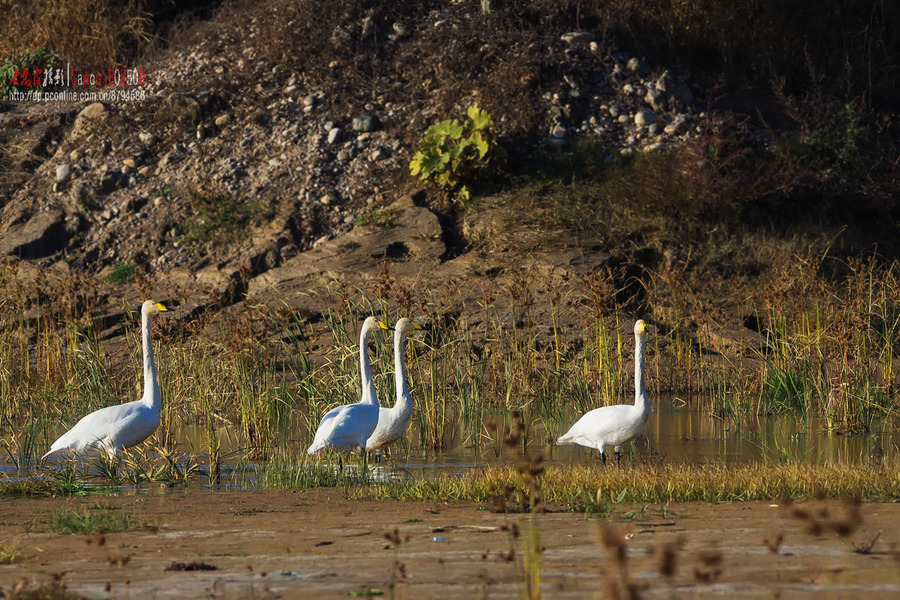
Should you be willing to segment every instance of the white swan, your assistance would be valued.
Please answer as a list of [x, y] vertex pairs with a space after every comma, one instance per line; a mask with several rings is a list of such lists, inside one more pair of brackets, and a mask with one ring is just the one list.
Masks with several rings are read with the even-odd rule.
[[636, 347], [635, 352], [635, 400], [633, 405], [615, 405], [596, 408], [583, 415], [571, 428], [568, 432], [559, 438], [558, 445], [573, 444], [599, 449], [604, 466], [606, 462], [605, 448], [613, 446], [618, 464], [621, 446], [639, 436], [646, 427], [651, 410], [645, 388], [643, 377], [645, 350], [645, 338], [648, 326], [642, 319], [635, 323], [634, 330]]
[[142, 442], [154, 432], [160, 421], [161, 397], [156, 371], [151, 340], [151, 317], [168, 310], [164, 305], [149, 300], [142, 303], [141, 320], [144, 381], [144, 394], [140, 400], [103, 408], [90, 413], [77, 422], [75, 426], [57, 439], [41, 460], [55, 453], [64, 452], [81, 456], [96, 455], [105, 450], [113, 458], [120, 450], [134, 446]]
[[368, 439], [365, 447], [367, 451], [379, 450], [399, 440], [406, 432], [413, 410], [413, 406], [406, 378], [406, 371], [404, 359], [404, 335], [410, 332], [424, 329], [421, 325], [406, 318], [401, 318], [395, 323], [394, 348], [396, 403], [392, 408], [380, 407], [377, 427], [373, 433]]
[[363, 324], [360, 336], [360, 365], [362, 389], [362, 397], [359, 403], [336, 407], [325, 414], [320, 422], [312, 443], [308, 449], [308, 454], [313, 454], [326, 447], [338, 450], [351, 451], [356, 448], [365, 449], [366, 441], [375, 429], [378, 422], [379, 406], [369, 361], [367, 344], [370, 332], [380, 329], [389, 329], [384, 323], [373, 317], [368, 317]]

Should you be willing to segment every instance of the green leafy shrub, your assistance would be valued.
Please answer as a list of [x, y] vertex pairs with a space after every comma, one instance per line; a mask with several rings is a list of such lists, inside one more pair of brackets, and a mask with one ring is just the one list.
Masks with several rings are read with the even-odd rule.
[[485, 168], [496, 153], [496, 136], [493, 130], [493, 123], [488, 113], [474, 104], [467, 109], [467, 117], [462, 124], [456, 119], [447, 119], [429, 127], [418, 151], [410, 163], [410, 172], [424, 182], [430, 181], [442, 188], [454, 190], [458, 188], [458, 197], [461, 202], [466, 202], [469, 198], [469, 191], [464, 182], [470, 181], [476, 172]]
[[3, 63], [0, 67], [0, 108], [5, 107], [9, 102], [9, 92], [14, 91], [22, 92], [33, 91], [39, 94], [43, 90], [40, 85], [27, 87], [13, 84], [16, 73], [27, 72], [29, 79], [34, 77], [36, 69], [46, 70], [59, 64], [60, 60], [58, 56], [44, 47], [34, 50], [21, 52], [17, 61], [9, 58], [4, 58]]

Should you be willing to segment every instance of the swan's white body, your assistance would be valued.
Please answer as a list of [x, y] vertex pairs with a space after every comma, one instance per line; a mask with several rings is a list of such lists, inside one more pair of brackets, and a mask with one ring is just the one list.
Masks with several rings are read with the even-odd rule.
[[600, 450], [604, 465], [606, 461], [605, 448], [613, 447], [618, 460], [621, 446], [641, 435], [646, 427], [651, 410], [643, 379], [646, 327], [645, 321], [637, 320], [634, 329], [636, 346], [635, 353], [635, 400], [633, 405], [616, 405], [597, 408], [583, 415], [558, 441], [560, 445], [575, 444]]
[[312, 443], [308, 449], [308, 454], [313, 454], [326, 447], [341, 451], [351, 451], [357, 448], [365, 449], [366, 441], [372, 434], [378, 424], [379, 406], [368, 356], [368, 339], [371, 332], [380, 329], [388, 329], [388, 327], [373, 317], [368, 317], [363, 324], [360, 336], [360, 365], [362, 389], [362, 396], [359, 403], [336, 407], [325, 414], [320, 422]]
[[403, 343], [405, 334], [409, 332], [422, 329], [421, 325], [405, 318], [401, 318], [395, 325], [394, 348], [396, 403], [392, 408], [380, 407], [377, 427], [366, 443], [365, 447], [367, 451], [379, 450], [388, 446], [399, 440], [406, 432], [413, 410], [413, 405], [406, 378]]
[[151, 340], [151, 317], [168, 310], [163, 305], [149, 300], [142, 304], [142, 338], [144, 385], [144, 396], [139, 400], [100, 409], [85, 416], [71, 429], [56, 440], [41, 460], [55, 453], [63, 453], [84, 456], [96, 455], [105, 452], [114, 457], [120, 450], [137, 445], [150, 436], [158, 426], [160, 421], [161, 395], [157, 377]]

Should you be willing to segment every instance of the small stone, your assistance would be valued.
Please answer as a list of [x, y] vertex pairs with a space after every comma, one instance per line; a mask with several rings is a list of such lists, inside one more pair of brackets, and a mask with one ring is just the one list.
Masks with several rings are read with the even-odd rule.
[[319, 200], [321, 204], [327, 206], [332, 204], [333, 200], [332, 196], [330, 194], [326, 194]]
[[151, 168], [148, 164], [147, 166], [141, 167], [137, 172], [141, 175], [146, 175], [150, 172]]
[[675, 108], [679, 110], [686, 110], [693, 104], [693, 95], [689, 88], [676, 76], [671, 71], [666, 70], [656, 82], [655, 87], [666, 96], [668, 102], [671, 108]]
[[563, 34], [560, 38], [562, 41], [572, 46], [587, 45], [596, 40], [596, 37], [593, 33], [581, 31], [583, 32], [571, 32]]
[[351, 156], [350, 150], [347, 148], [343, 148], [337, 153], [337, 158], [339, 161], [346, 162], [350, 160]]
[[631, 121], [630, 117], [626, 114], [620, 114], [618, 118], [618, 122], [624, 124], [628, 123]]
[[649, 126], [648, 130], [650, 134], [654, 135], [658, 134], [660, 130], [660, 126], [656, 123], [654, 123]]
[[646, 73], [650, 71], [649, 65], [643, 61], [635, 57], [633, 57], [628, 60], [627, 65], [628, 70], [632, 72], [642, 73]]
[[115, 190], [118, 179], [116, 174], [112, 171], [108, 171], [101, 176], [100, 181], [100, 188], [101, 192], [105, 193], [109, 193]]
[[634, 93], [634, 86], [630, 84], [625, 84], [622, 89], [623, 93], [627, 95], [630, 95]]
[[363, 114], [365, 115], [360, 115], [354, 118], [351, 126], [354, 131], [361, 132], [371, 132], [376, 130], [381, 126], [377, 118], [373, 116]]
[[390, 152], [387, 148], [379, 147], [370, 155], [370, 160], [373, 162], [384, 160], [390, 156]]
[[341, 128], [335, 127], [329, 130], [328, 134], [327, 141], [329, 145], [334, 144], [340, 141], [343, 132]]
[[636, 113], [634, 119], [635, 124], [639, 126], [649, 125], [655, 122], [655, 116], [653, 113], [645, 111], [641, 111]]
[[666, 97], [664, 93], [656, 89], [650, 89], [644, 97], [645, 102], [651, 106], [654, 111], [664, 112], [668, 109], [668, 105]]
[[102, 103], [98, 102], [89, 105], [82, 110], [78, 115], [78, 117], [83, 117], [89, 119], [101, 118], [106, 116], [106, 109]]
[[680, 133], [685, 130], [688, 124], [688, 118], [684, 115], [678, 115], [671, 123], [664, 128], [664, 132], [669, 135], [672, 135]]
[[136, 167], [136, 163], [133, 159], [129, 158], [127, 158], [123, 160], [123, 164], [131, 169], [135, 169]]
[[616, 118], [620, 115], [620, 109], [616, 106], [613, 106], [609, 107], [608, 111], [611, 117]]
[[72, 168], [70, 164], [66, 163], [59, 165], [56, 169], [56, 181], [61, 184], [66, 182], [70, 179], [72, 172]]
[[221, 127], [229, 123], [231, 118], [229, 113], [224, 113], [224, 114], [217, 116], [215, 120], [215, 124], [220, 127]]
[[73, 149], [70, 153], [69, 157], [72, 162], [77, 162], [81, 157], [81, 152], [77, 149]]
[[156, 136], [150, 133], [146, 132], [141, 132], [138, 137], [142, 144], [146, 146], [153, 146], [157, 140]]
[[309, 107], [314, 106], [316, 102], [316, 98], [312, 95], [306, 95], [302, 100], [302, 105], [305, 107]]
[[100, 102], [91, 104], [82, 110], [75, 119], [71, 134], [74, 139], [76, 139], [87, 133], [91, 123], [95, 123], [104, 120], [107, 116], [107, 111], [104, 105]]
[[589, 50], [593, 53], [598, 53], [600, 48], [596, 41], [591, 41], [589, 45]]

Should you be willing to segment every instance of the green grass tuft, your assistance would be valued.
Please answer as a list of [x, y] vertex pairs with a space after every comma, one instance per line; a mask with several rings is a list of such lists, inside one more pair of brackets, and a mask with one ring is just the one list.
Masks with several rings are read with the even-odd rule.
[[119, 284], [124, 283], [133, 278], [137, 273], [137, 268], [135, 265], [128, 263], [118, 265], [112, 272], [111, 272], [106, 276], [108, 281], [113, 284]]
[[136, 522], [133, 516], [124, 513], [117, 515], [113, 515], [102, 513], [93, 513], [84, 508], [81, 512], [65, 509], [59, 509], [52, 514], [50, 528], [54, 533], [67, 535], [76, 534], [108, 533], [122, 531], [136, 527]]

